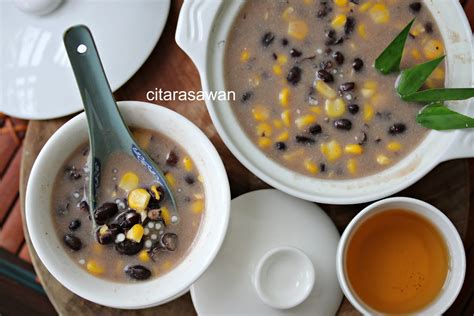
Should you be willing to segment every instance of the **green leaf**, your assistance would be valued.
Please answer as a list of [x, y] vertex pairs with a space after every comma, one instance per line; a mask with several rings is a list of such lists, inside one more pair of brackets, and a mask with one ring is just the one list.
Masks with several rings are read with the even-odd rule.
[[468, 99], [474, 97], [474, 88], [441, 88], [437, 89], [432, 89], [420, 91], [406, 95], [403, 95], [402, 98], [404, 101], [423, 102], [431, 102], [453, 100], [463, 100]]
[[385, 49], [377, 58], [375, 61], [375, 68], [384, 74], [388, 74], [395, 71], [399, 71], [400, 64], [402, 57], [405, 44], [411, 27], [415, 19], [413, 19], [397, 36]]
[[401, 97], [417, 92], [419, 90], [426, 80], [441, 62], [446, 57], [441, 55], [441, 57], [413, 67], [402, 71], [399, 79], [397, 87], [397, 91]]
[[454, 111], [444, 106], [442, 102], [434, 102], [436, 103], [431, 103], [420, 111], [416, 118], [417, 123], [422, 125], [427, 128], [437, 130], [448, 130], [455, 129], [474, 128], [474, 118], [472, 118]]

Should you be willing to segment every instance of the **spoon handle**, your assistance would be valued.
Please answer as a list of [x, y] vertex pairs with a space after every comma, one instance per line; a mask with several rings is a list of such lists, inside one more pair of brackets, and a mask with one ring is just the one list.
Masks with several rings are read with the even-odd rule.
[[91, 146], [95, 148], [98, 154], [101, 151], [109, 152], [119, 148], [130, 148], [132, 141], [130, 133], [121, 116], [116, 104], [106, 77], [90, 30], [85, 25], [78, 25], [67, 30], [64, 35], [64, 42], [80, 91], [86, 112], [91, 138]]

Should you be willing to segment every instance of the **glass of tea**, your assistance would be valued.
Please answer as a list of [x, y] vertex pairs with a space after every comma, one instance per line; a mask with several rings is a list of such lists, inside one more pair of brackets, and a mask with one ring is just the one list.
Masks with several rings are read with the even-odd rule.
[[463, 244], [455, 227], [443, 213], [432, 205], [416, 199], [401, 197], [394, 197], [375, 202], [360, 212], [351, 222], [342, 235], [337, 254], [337, 270], [339, 282], [344, 293], [354, 307], [364, 314], [441, 314], [446, 311], [458, 295], [464, 281], [466, 262]]

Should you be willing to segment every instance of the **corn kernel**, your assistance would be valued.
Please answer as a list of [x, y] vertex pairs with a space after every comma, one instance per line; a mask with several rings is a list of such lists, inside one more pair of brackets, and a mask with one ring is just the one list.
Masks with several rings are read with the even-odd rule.
[[356, 174], [357, 172], [357, 163], [355, 159], [349, 159], [347, 162], [347, 167], [348, 171], [352, 174]]
[[444, 52], [444, 47], [442, 42], [441, 41], [432, 39], [427, 42], [424, 46], [423, 51], [425, 56], [429, 59], [433, 59], [441, 56]]
[[166, 261], [161, 265], [161, 269], [164, 270], [168, 270], [172, 268], [173, 266], [172, 262], [168, 260]]
[[320, 106], [312, 106], [308, 109], [310, 109], [310, 111], [316, 114], [321, 114], [322, 111]]
[[345, 113], [346, 109], [346, 105], [343, 99], [339, 98], [338, 98], [334, 100], [326, 100], [325, 105], [325, 111], [327, 115], [331, 118], [336, 118], [341, 116]]
[[243, 62], [247, 62], [249, 60], [250, 56], [250, 54], [247, 48], [245, 48], [241, 53], [240, 57], [240, 61]]
[[342, 7], [347, 5], [348, 4], [348, 0], [334, 0], [334, 3], [338, 6]]
[[105, 270], [103, 266], [102, 266], [96, 261], [92, 259], [90, 260], [88, 260], [86, 266], [87, 270], [92, 274], [97, 275], [103, 274]]
[[169, 225], [171, 222], [171, 216], [169, 211], [167, 207], [161, 207], [160, 209], [161, 213], [161, 217], [162, 217], [165, 224], [165, 225]]
[[365, 24], [364, 23], [360, 23], [357, 27], [357, 31], [359, 35], [362, 39], [367, 39], [368, 37], [368, 36]]
[[203, 211], [204, 207], [204, 201], [201, 199], [197, 199], [199, 200], [194, 201], [191, 206], [191, 210], [195, 213], [201, 213]]
[[440, 68], [436, 68], [433, 72], [430, 77], [433, 79], [438, 80], [443, 80], [445, 78], [445, 74], [444, 70]]
[[268, 108], [262, 105], [257, 105], [252, 109], [252, 113], [256, 121], [266, 121], [268, 118], [270, 114]]
[[283, 142], [287, 141], [289, 138], [289, 132], [287, 131], [285, 131], [281, 133], [277, 136], [276, 141]]
[[315, 174], [319, 172], [319, 168], [318, 168], [317, 164], [309, 159], [306, 159], [304, 162], [304, 166], [310, 173]]
[[333, 141], [325, 143], [322, 143], [320, 146], [321, 151], [326, 158], [330, 161], [332, 161], [336, 160], [340, 158], [342, 154], [342, 150], [340, 145], [337, 141]]
[[258, 87], [260, 85], [260, 81], [261, 79], [260, 75], [257, 74], [248, 79], [250, 85], [253, 87]]
[[331, 26], [336, 29], [338, 29], [342, 28], [345, 24], [347, 20], [347, 17], [343, 14], [338, 14], [331, 22]]
[[156, 185], [152, 185], [150, 188], [150, 192], [151, 191], [154, 198], [158, 201], [161, 199], [161, 194]]
[[363, 150], [363, 148], [361, 145], [357, 144], [347, 144], [344, 149], [345, 153], [351, 154], [355, 154], [359, 155], [362, 154]]
[[126, 191], [130, 191], [138, 187], [139, 182], [139, 178], [138, 177], [135, 173], [131, 172], [126, 172], [122, 177], [119, 183], [119, 187], [124, 190]]
[[150, 257], [148, 253], [148, 251], [144, 250], [142, 250], [138, 255], [139, 260], [145, 263], [150, 261]]
[[315, 116], [311, 114], [307, 114], [296, 119], [295, 122], [296, 126], [300, 129], [301, 129], [305, 127], [316, 121], [316, 117]]
[[410, 34], [416, 37], [417, 36], [424, 32], [425, 32], [425, 30], [421, 23], [415, 23], [412, 27], [410, 31]]
[[288, 88], [284, 88], [280, 91], [279, 96], [279, 100], [281, 105], [283, 106], [287, 106], [289, 102], [290, 90]]
[[286, 21], [290, 21], [290, 19], [292, 19], [294, 15], [294, 8], [290, 6], [284, 10], [282, 14], [282, 18]]
[[282, 73], [282, 69], [280, 65], [276, 64], [274, 65], [273, 65], [272, 69], [274, 73], [274, 74], [279, 75], [283, 74]]
[[277, 57], [277, 61], [280, 65], [284, 65], [286, 64], [288, 59], [286, 55], [282, 54], [279, 54]]
[[278, 119], [274, 119], [273, 122], [274, 127], [278, 129], [280, 129], [283, 127], [283, 123], [282, 120]]
[[377, 83], [374, 81], [370, 80], [365, 82], [362, 89], [361, 88], [361, 93], [365, 98], [369, 98], [373, 96], [376, 92], [377, 88]]
[[364, 107], [363, 118], [364, 116], [364, 121], [366, 122], [371, 121], [374, 115], [374, 111], [373, 107], [369, 104], [365, 104]]
[[259, 147], [263, 148], [267, 148], [271, 145], [271, 141], [270, 138], [266, 137], [261, 137], [258, 139], [258, 143]]
[[301, 40], [305, 39], [307, 35], [308, 31], [308, 28], [307, 23], [301, 20], [293, 20], [295, 21], [290, 21], [288, 27], [288, 34], [296, 39]]
[[140, 224], [134, 224], [128, 231], [126, 235], [126, 238], [130, 240], [132, 240], [138, 243], [140, 242], [142, 238], [144, 233], [144, 229], [142, 225]]
[[389, 22], [390, 18], [390, 13], [388, 9], [384, 4], [378, 3], [376, 4], [370, 8], [369, 13], [373, 21], [378, 24], [383, 24]]
[[176, 183], [176, 180], [172, 173], [169, 172], [165, 174], [165, 179], [166, 177], [167, 182], [171, 187], [175, 187]]
[[359, 6], [359, 12], [365, 12], [372, 6], [372, 2], [370, 1], [369, 1]]
[[401, 144], [398, 142], [393, 141], [391, 142], [387, 145], [387, 149], [394, 152], [399, 151], [401, 148]]
[[377, 163], [381, 165], [386, 165], [390, 163], [390, 159], [386, 156], [382, 154], [381, 154], [376, 157], [376, 159]]
[[136, 141], [141, 148], [143, 149], [147, 149], [149, 145], [151, 139], [151, 135], [150, 132], [144, 131], [138, 130], [140, 131], [135, 131], [133, 132], [133, 136]]
[[128, 203], [130, 207], [131, 208], [136, 210], [139, 211], [145, 210], [148, 205], [151, 196], [150, 195], [147, 190], [146, 190], [142, 188], [138, 188], [131, 191], [128, 196]]
[[259, 124], [258, 124], [256, 128], [257, 134], [259, 136], [271, 136], [273, 129], [271, 125], [267, 123], [263, 122]]
[[337, 96], [337, 94], [335, 90], [333, 89], [323, 81], [322, 80], [318, 80], [316, 83], [315, 87], [318, 92], [324, 96], [329, 99], [335, 99]]
[[185, 170], [189, 172], [192, 171], [193, 167], [193, 163], [190, 157], [186, 156], [183, 159], [183, 165]]
[[421, 54], [417, 48], [413, 48], [411, 52], [412, 57], [416, 60], [421, 60], [422, 57]]
[[290, 127], [291, 123], [291, 117], [290, 110], [286, 110], [282, 112], [281, 117], [281, 118], [283, 122], [286, 127]]
[[304, 150], [303, 149], [299, 149], [291, 152], [286, 153], [283, 155], [283, 159], [288, 160], [286, 161], [291, 161], [303, 155], [304, 154]]

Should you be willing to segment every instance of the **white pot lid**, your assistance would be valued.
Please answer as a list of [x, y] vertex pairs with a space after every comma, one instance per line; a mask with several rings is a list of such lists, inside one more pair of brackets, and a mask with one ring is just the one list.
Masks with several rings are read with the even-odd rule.
[[[213, 263], [200, 279], [191, 288], [192, 300], [199, 315], [295, 315], [332, 315], [336, 313], [342, 300], [342, 293], [338, 283], [336, 272], [336, 252], [340, 236], [333, 222], [319, 206], [287, 195], [277, 190], [261, 190], [248, 193], [232, 200], [230, 224], [223, 246]], [[315, 272], [307, 279], [315, 282], [308, 297], [300, 304], [293, 308], [281, 309], [270, 307], [269, 301], [264, 302], [270, 296], [278, 299], [275, 305], [291, 305], [291, 296], [288, 302], [278, 302], [285, 294], [298, 296], [293, 285], [298, 285], [304, 271], [291, 271], [286, 264], [303, 267], [308, 267], [300, 256], [301, 251], [310, 260]], [[272, 292], [262, 299], [256, 288], [261, 292], [261, 286], [254, 286], [260, 274], [266, 275], [262, 280], [272, 284], [263, 284], [263, 288]], [[271, 257], [276, 261], [273, 271], [255, 272], [258, 268], [268, 266], [268, 257], [276, 252], [280, 255]], [[281, 262], [279, 258], [285, 258]], [[284, 284], [288, 286], [277, 286]], [[287, 251], [293, 249], [297, 251]]]
[[0, 8], [0, 111], [12, 116], [28, 119], [50, 119], [72, 114], [83, 109], [82, 103], [72, 70], [62, 41], [63, 33], [68, 27], [78, 24], [85, 24], [90, 28], [93, 34], [111, 87], [113, 92], [126, 82], [143, 64], [154, 48], [165, 26], [170, 6], [170, 0], [126, 0], [104, 1], [83, 0], [65, 1], [54, 11], [45, 15], [36, 15], [23, 11], [11, 0], [1, 0]]

